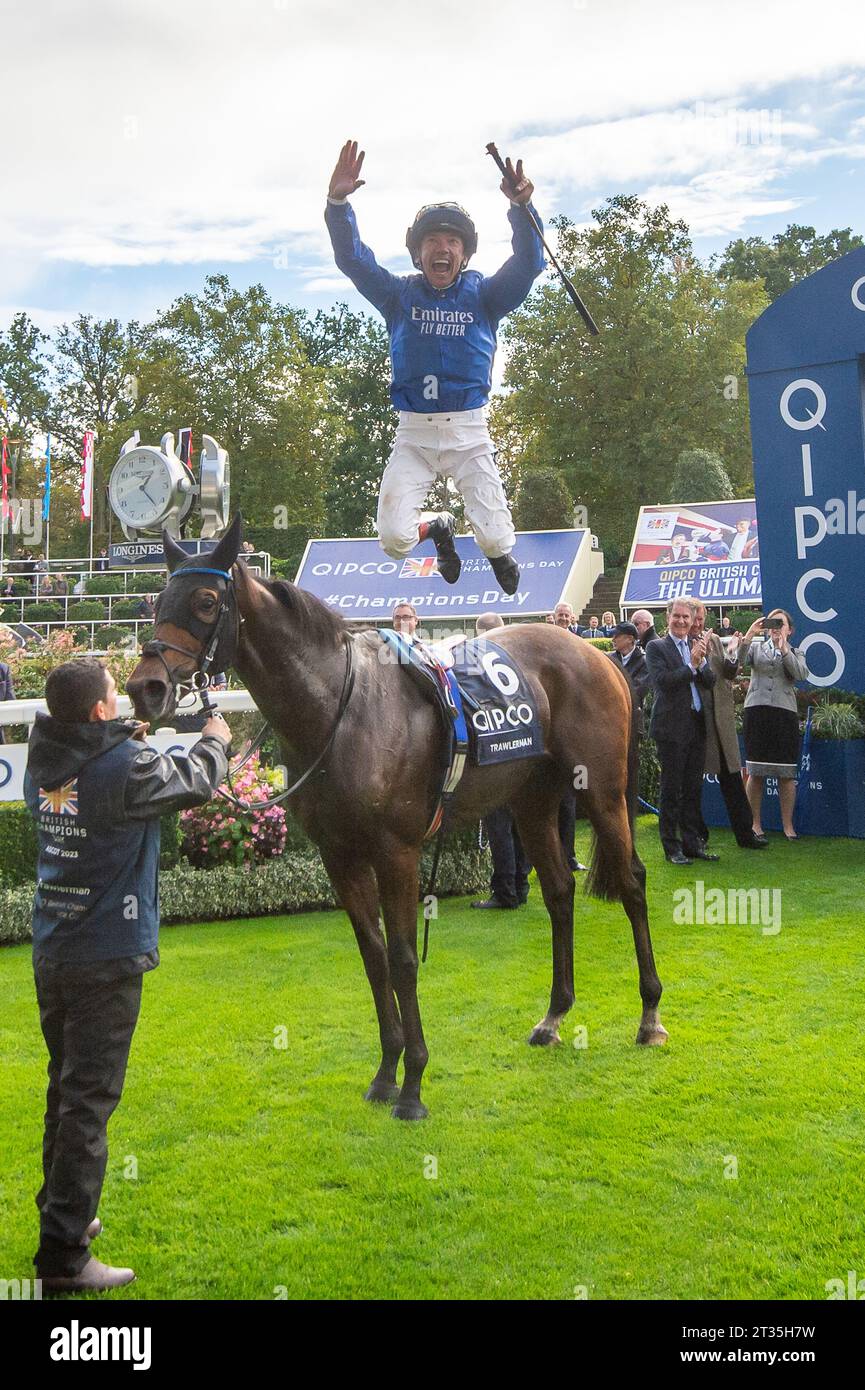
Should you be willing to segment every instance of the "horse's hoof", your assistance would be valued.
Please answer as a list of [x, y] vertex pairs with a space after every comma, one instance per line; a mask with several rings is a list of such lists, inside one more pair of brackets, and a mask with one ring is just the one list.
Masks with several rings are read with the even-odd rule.
[[669, 1036], [667, 1030], [660, 1024], [656, 1024], [651, 1027], [647, 1028], [640, 1027], [636, 1039], [636, 1044], [643, 1046], [663, 1046], [667, 1041]]
[[529, 1046], [550, 1046], [561, 1043], [561, 1039], [558, 1031], [543, 1026], [539, 1024], [533, 1030], [528, 1039]]
[[391, 1113], [393, 1118], [404, 1120], [421, 1120], [427, 1117], [429, 1112], [424, 1104], [418, 1100], [411, 1101], [398, 1101], [393, 1107]]
[[373, 1081], [365, 1093], [364, 1099], [369, 1102], [391, 1104], [399, 1097], [400, 1087], [398, 1083], [384, 1083]]

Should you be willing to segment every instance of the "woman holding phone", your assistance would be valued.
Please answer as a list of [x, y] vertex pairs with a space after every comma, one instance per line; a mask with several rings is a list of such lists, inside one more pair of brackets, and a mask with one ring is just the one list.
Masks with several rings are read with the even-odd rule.
[[745, 667], [752, 671], [745, 703], [743, 723], [747, 774], [746, 791], [753, 815], [753, 832], [758, 841], [766, 842], [760, 821], [765, 778], [778, 779], [782, 824], [787, 840], [798, 839], [793, 826], [800, 741], [795, 685], [809, 675], [802, 653], [788, 643], [794, 629], [790, 616], [784, 609], [775, 609], [753, 623], [742, 639], [740, 655]]

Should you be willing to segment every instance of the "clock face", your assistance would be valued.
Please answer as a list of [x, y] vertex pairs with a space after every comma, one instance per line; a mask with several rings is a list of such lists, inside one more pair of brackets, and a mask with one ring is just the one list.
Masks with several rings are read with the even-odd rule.
[[112, 472], [109, 487], [110, 502], [118, 517], [131, 527], [143, 528], [155, 526], [171, 508], [175, 490], [175, 480], [166, 460], [157, 449], [143, 447], [129, 451], [121, 457]]

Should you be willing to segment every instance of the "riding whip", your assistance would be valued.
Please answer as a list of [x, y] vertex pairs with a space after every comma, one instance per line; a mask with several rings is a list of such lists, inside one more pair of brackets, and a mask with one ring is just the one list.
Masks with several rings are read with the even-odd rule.
[[[595, 336], [599, 335], [599, 330], [583, 300], [571, 281], [558, 262], [545, 239], [540, 225], [527, 204], [521, 204], [522, 209], [538, 236], [551, 264], [557, 273], [570, 299], [580, 314], [590, 333]], [[495, 144], [491, 142], [486, 145], [487, 153], [491, 155], [505, 179], [515, 191], [515, 180], [501, 158]]]

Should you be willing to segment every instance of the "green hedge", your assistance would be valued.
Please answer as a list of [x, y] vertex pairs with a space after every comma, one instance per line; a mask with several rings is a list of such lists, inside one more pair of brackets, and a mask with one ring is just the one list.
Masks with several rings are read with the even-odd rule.
[[34, 821], [23, 801], [0, 801], [0, 884], [15, 885], [34, 880], [37, 853], [37, 841]]
[[129, 599], [124, 599], [112, 604], [112, 618], [133, 618], [137, 616], [137, 611], [141, 602], [141, 598], [131, 598]]
[[[316, 852], [296, 852], [251, 869], [237, 869], [225, 866], [208, 870], [194, 870], [185, 864], [160, 874], [160, 900], [162, 924], [199, 922], [306, 911], [338, 906], [320, 858]], [[443, 849], [437, 876], [436, 891], [438, 896], [466, 895], [487, 890], [490, 868], [488, 853], [478, 850], [475, 831], [450, 838]], [[30, 940], [33, 887], [29, 885], [0, 891], [0, 943], [9, 945]], [[421, 891], [426, 887], [431, 864], [431, 849], [423, 855]]]
[[94, 595], [121, 594], [125, 592], [123, 575], [111, 575], [101, 574], [86, 578], [86, 593]]
[[68, 611], [68, 620], [70, 624], [104, 620], [107, 614], [107, 608], [103, 601], [96, 599], [89, 600], [83, 599], [70, 604]]
[[94, 634], [94, 647], [103, 647], [120, 646], [129, 638], [134, 635], [134, 629], [118, 626], [107, 626], [95, 629]]
[[38, 601], [24, 605], [24, 622], [29, 623], [56, 621], [62, 621], [64, 616], [62, 604], [45, 601]]

